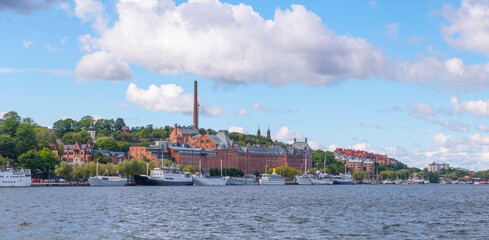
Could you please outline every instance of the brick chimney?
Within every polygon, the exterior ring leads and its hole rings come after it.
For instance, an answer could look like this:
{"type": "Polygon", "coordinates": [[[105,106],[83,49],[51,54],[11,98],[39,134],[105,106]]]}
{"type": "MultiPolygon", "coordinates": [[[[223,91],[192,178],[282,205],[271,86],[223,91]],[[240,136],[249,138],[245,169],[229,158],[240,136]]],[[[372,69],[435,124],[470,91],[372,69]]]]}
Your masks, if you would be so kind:
{"type": "Polygon", "coordinates": [[[194,101],[193,118],[193,126],[198,129],[199,129],[198,124],[198,96],[197,85],[197,81],[194,81],[194,101]]]}

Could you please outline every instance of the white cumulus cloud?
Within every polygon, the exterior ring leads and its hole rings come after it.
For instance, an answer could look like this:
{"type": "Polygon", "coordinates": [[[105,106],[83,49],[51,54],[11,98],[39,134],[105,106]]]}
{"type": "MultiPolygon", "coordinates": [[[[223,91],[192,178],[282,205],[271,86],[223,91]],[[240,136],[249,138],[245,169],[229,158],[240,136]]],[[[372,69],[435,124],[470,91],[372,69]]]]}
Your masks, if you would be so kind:
{"type": "Polygon", "coordinates": [[[122,61],[117,57],[113,54],[104,51],[100,51],[87,55],[83,56],[81,60],[77,64],[74,74],[78,76],[78,79],[82,81],[86,80],[95,79],[100,79],[112,81],[130,80],[133,79],[133,74],[128,64],[122,61]]]}
{"type": "Polygon", "coordinates": [[[487,27],[489,24],[489,1],[485,0],[462,0],[458,9],[454,9],[451,5],[446,5],[442,11],[442,15],[449,21],[449,25],[443,25],[441,29],[442,35],[448,44],[471,51],[483,53],[489,56],[489,45],[486,43],[489,42],[489,30],[487,27]]]}
{"type": "Polygon", "coordinates": [[[304,135],[300,132],[296,132],[291,130],[286,126],[284,126],[280,128],[276,133],[272,134],[272,139],[284,142],[289,142],[287,143],[293,142],[293,139],[296,138],[299,142],[299,140],[304,139],[304,135]]]}
{"type": "Polygon", "coordinates": [[[242,116],[244,116],[249,115],[249,111],[244,108],[240,108],[237,113],[237,115],[242,116]]]}
{"type": "Polygon", "coordinates": [[[473,114],[477,116],[484,116],[489,115],[489,100],[485,100],[485,101],[481,100],[475,101],[465,101],[459,102],[457,97],[453,96],[452,98],[451,96],[450,102],[453,106],[456,111],[459,112],[468,112],[473,114]]]}
{"type": "MultiPolygon", "coordinates": [[[[272,19],[264,19],[250,6],[243,4],[234,5],[213,0],[194,0],[177,4],[170,0],[137,1],[121,0],[116,4],[117,17],[108,26],[104,11],[100,9],[100,5],[87,0],[77,0],[76,15],[85,21],[92,21],[98,37],[84,36],[81,48],[86,51],[103,51],[115,55],[121,61],[141,66],[152,72],[166,74],[191,73],[220,82],[233,83],[267,82],[273,85],[282,85],[297,82],[309,85],[326,85],[349,79],[364,79],[377,78],[418,83],[435,82],[447,87],[469,90],[489,87],[489,63],[485,64],[464,65],[461,59],[444,59],[434,56],[420,57],[407,61],[398,61],[382,54],[382,48],[369,43],[365,38],[336,34],[324,24],[321,18],[311,11],[300,5],[293,5],[287,10],[276,9],[272,19]]],[[[106,79],[103,70],[87,77],[98,79],[106,79]]],[[[393,24],[388,26],[390,33],[396,33],[399,25],[393,24]]]]}
{"type": "Polygon", "coordinates": [[[228,130],[230,133],[233,132],[245,134],[248,132],[242,127],[232,126],[228,128],[228,130]]]}
{"type": "MultiPolygon", "coordinates": [[[[183,88],[174,84],[163,84],[159,87],[153,84],[147,89],[139,89],[136,84],[130,83],[126,92],[126,97],[128,101],[152,111],[157,111],[178,112],[186,114],[192,114],[193,108],[193,94],[185,93],[183,88]]],[[[204,115],[214,117],[223,115],[223,111],[219,106],[213,105],[212,106],[204,104],[199,100],[201,106],[199,111],[204,115]]]]}

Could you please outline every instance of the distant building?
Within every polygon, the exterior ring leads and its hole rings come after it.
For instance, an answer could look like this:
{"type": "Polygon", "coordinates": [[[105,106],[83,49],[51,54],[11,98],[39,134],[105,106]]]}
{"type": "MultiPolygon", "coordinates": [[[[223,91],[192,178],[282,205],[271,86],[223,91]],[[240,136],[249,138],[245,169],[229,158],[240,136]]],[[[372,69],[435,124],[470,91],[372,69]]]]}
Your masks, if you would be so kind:
{"type": "Polygon", "coordinates": [[[105,150],[94,150],[94,153],[100,152],[101,153],[103,157],[109,157],[112,159],[112,163],[117,164],[127,159],[127,155],[123,152],[117,152],[105,150]]]}
{"type": "Polygon", "coordinates": [[[270,139],[271,139],[271,134],[270,127],[268,127],[267,134],[267,138],[270,139]]]}
{"type": "Polygon", "coordinates": [[[49,146],[52,152],[53,153],[55,154],[58,159],[59,157],[58,153],[59,154],[57,145],[53,143],[50,143],[49,146]]]}
{"type": "Polygon", "coordinates": [[[121,133],[126,134],[130,133],[130,128],[127,126],[122,126],[121,129],[121,133]]]}
{"type": "Polygon", "coordinates": [[[257,136],[261,136],[261,133],[260,128],[258,125],[257,136]]]}
{"type": "Polygon", "coordinates": [[[63,158],[69,163],[73,165],[78,165],[82,163],[86,163],[92,161],[94,152],[93,150],[93,146],[89,140],[86,144],[79,145],[77,141],[74,145],[64,145],[63,154],[63,158]]]}
{"type": "Polygon", "coordinates": [[[336,153],[334,155],[336,160],[340,161],[346,165],[346,167],[354,169],[353,170],[353,172],[366,171],[370,173],[370,176],[375,178],[375,163],[373,160],[366,158],[359,157],[355,157],[348,155],[343,155],[336,153]]]}
{"type": "Polygon", "coordinates": [[[429,164],[428,165],[428,171],[431,172],[440,172],[441,169],[446,169],[446,171],[449,167],[449,164],[446,163],[438,164],[434,162],[429,164]]]}

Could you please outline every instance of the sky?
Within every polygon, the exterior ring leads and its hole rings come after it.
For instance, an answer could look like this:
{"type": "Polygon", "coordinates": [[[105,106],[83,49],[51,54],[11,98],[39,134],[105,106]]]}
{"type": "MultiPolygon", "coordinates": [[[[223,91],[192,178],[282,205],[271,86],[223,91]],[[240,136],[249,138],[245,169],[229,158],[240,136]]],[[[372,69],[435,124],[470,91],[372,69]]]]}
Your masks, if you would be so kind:
{"type": "Polygon", "coordinates": [[[489,29],[489,1],[305,1],[297,0],[239,1],[195,0],[183,1],[161,0],[114,0],[104,1],[82,0],[69,1],[59,0],[0,0],[0,114],[14,110],[24,117],[30,117],[43,126],[50,126],[59,119],[70,118],[78,120],[86,115],[108,119],[123,118],[130,127],[152,124],[157,127],[192,124],[193,81],[199,81],[200,127],[253,134],[260,128],[263,135],[270,128],[273,139],[289,143],[295,138],[300,141],[306,138],[313,149],[333,150],[337,148],[351,148],[389,155],[410,166],[423,168],[433,161],[473,170],[489,170],[489,29]]]}

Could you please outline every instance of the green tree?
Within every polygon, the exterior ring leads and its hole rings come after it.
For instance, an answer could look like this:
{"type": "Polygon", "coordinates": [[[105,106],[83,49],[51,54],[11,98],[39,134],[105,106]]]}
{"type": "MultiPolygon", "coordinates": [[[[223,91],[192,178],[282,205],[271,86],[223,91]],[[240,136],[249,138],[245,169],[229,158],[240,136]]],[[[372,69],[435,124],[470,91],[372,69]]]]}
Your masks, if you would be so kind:
{"type": "Polygon", "coordinates": [[[94,144],[94,148],[96,149],[100,149],[112,151],[118,151],[119,149],[117,141],[113,138],[105,138],[97,140],[94,144]]]}
{"type": "Polygon", "coordinates": [[[47,165],[47,169],[46,172],[49,171],[51,171],[55,169],[55,166],[59,164],[59,161],[56,156],[52,151],[51,149],[47,148],[43,148],[39,153],[40,156],[45,165],[47,165]]]}
{"type": "Polygon", "coordinates": [[[6,134],[11,136],[14,137],[18,127],[19,127],[21,119],[19,115],[15,112],[12,111],[7,113],[3,115],[3,120],[0,125],[0,134],[6,134]]]}
{"type": "Polygon", "coordinates": [[[113,125],[114,130],[121,130],[122,127],[127,125],[125,124],[124,119],[120,118],[119,119],[118,117],[114,123],[114,127],[113,125]]]}
{"type": "Polygon", "coordinates": [[[69,132],[64,134],[62,138],[62,142],[65,144],[75,144],[77,141],[78,143],[79,144],[84,144],[88,142],[91,138],[90,134],[89,133],[85,131],[80,131],[82,132],[69,132]]]}
{"type": "Polygon", "coordinates": [[[75,130],[75,126],[76,122],[75,120],[68,118],[64,120],[59,120],[54,123],[53,125],[53,129],[55,133],[58,138],[62,138],[66,132],[72,132],[75,130]]]}
{"type": "Polygon", "coordinates": [[[35,150],[37,146],[37,141],[35,132],[33,126],[25,124],[20,124],[16,131],[17,141],[17,153],[20,154],[24,153],[30,150],[35,150]]]}
{"type": "Polygon", "coordinates": [[[86,166],[86,165],[87,164],[83,163],[79,165],[75,165],[74,169],[74,173],[73,174],[75,178],[80,179],[86,179],[90,176],[90,172],[86,166]]]}
{"type": "Polygon", "coordinates": [[[428,172],[428,179],[430,183],[438,183],[439,181],[439,174],[436,172],[428,172]]]}
{"type": "Polygon", "coordinates": [[[74,173],[73,167],[72,165],[64,161],[62,161],[58,166],[57,164],[54,171],[56,175],[64,178],[67,179],[73,176],[73,171],[74,173]]]}
{"type": "Polygon", "coordinates": [[[75,123],[75,127],[74,131],[78,131],[77,132],[84,130],[88,130],[93,126],[94,122],[94,118],[88,115],[80,119],[81,120],[75,123]]]}
{"type": "MultiPolygon", "coordinates": [[[[292,178],[297,175],[300,175],[302,172],[300,170],[286,166],[281,166],[276,168],[276,173],[280,175],[285,178],[292,178]]],[[[270,174],[273,173],[273,169],[268,169],[266,173],[270,174]]]]}
{"type": "Polygon", "coordinates": [[[21,165],[25,168],[29,169],[34,173],[38,171],[45,173],[48,171],[48,165],[44,163],[43,159],[41,157],[38,152],[31,150],[19,156],[18,160],[21,165]]]}
{"type": "Polygon", "coordinates": [[[129,152],[129,150],[132,144],[128,142],[124,141],[121,141],[117,143],[117,148],[119,152],[123,152],[125,153],[129,152]]]}
{"type": "Polygon", "coordinates": [[[383,171],[379,173],[378,178],[378,179],[382,181],[382,180],[386,180],[388,179],[392,180],[396,179],[396,173],[393,171],[383,171]]]}
{"type": "Polygon", "coordinates": [[[150,145],[148,142],[144,141],[140,143],[139,146],[145,147],[149,147],[150,145]]]}
{"type": "Polygon", "coordinates": [[[182,170],[184,172],[189,172],[193,174],[197,173],[196,172],[196,170],[190,165],[183,167],[182,170]]]}
{"type": "Polygon", "coordinates": [[[3,134],[1,135],[0,136],[0,155],[5,157],[12,158],[16,158],[17,156],[16,148],[17,142],[17,140],[11,137],[11,136],[7,134],[3,134]]]}

